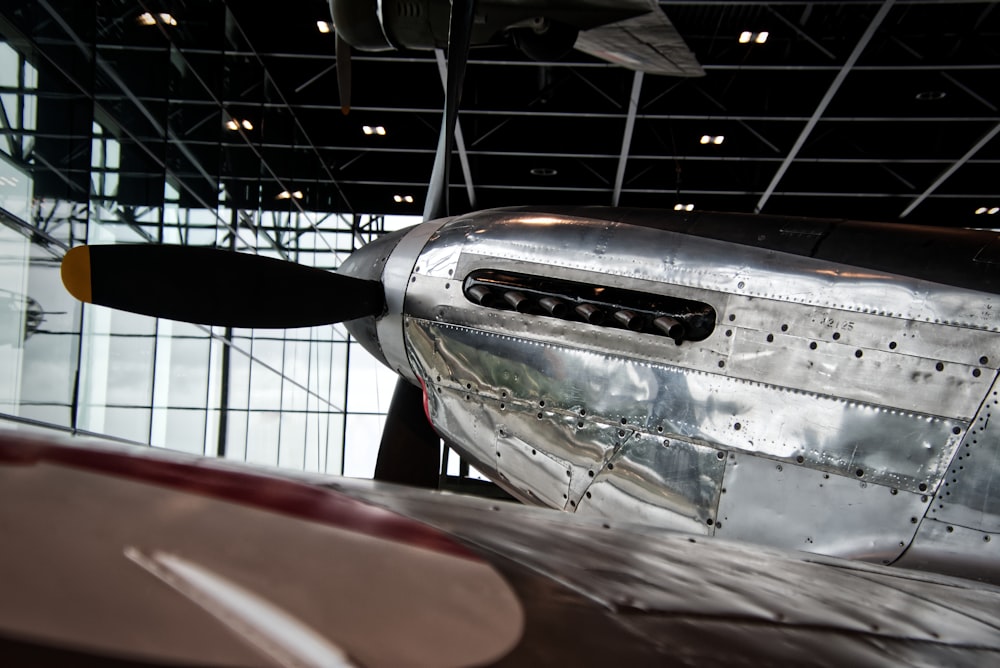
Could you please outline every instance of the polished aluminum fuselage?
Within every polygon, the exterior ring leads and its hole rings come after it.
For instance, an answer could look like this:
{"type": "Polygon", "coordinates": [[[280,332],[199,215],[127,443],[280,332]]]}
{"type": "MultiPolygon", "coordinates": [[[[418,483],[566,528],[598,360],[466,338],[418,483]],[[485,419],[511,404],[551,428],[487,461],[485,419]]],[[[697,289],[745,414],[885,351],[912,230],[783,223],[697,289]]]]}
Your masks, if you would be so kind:
{"type": "Polygon", "coordinates": [[[583,514],[884,563],[896,563],[1000,582],[1000,421],[995,420],[1000,343],[997,294],[738,243],[579,215],[537,214],[527,210],[495,210],[417,225],[377,262],[387,293],[388,313],[366,327],[377,332],[379,352],[392,368],[425,387],[429,417],[440,435],[485,474],[523,501],[583,514]],[[681,342],[644,332],[475,304],[462,289],[467,276],[482,269],[671,297],[712,306],[715,327],[704,340],[681,342]]]}

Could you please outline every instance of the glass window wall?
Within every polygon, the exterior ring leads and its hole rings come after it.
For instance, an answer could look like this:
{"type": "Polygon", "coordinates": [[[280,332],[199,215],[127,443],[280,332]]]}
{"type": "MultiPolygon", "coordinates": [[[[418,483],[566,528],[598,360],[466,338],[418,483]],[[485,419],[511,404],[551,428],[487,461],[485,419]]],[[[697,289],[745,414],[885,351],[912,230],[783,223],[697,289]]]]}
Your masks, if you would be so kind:
{"type": "MultiPolygon", "coordinates": [[[[225,71],[215,71],[219,60],[182,49],[184,36],[122,27],[119,2],[99,1],[93,4],[65,3],[29,7],[9,17],[0,41],[0,292],[0,427],[88,435],[304,470],[370,476],[396,376],[376,363],[339,325],[276,331],[197,326],[79,304],[62,287],[58,266],[67,249],[80,244],[162,243],[207,246],[274,257],[334,270],[358,244],[416,220],[329,212],[314,210],[311,188],[329,180],[329,169],[279,104],[264,64],[237,54],[227,58],[225,71]],[[274,181],[267,143],[303,146],[296,185],[306,196],[278,198],[289,184],[274,181]],[[230,130],[232,116],[251,119],[254,130],[230,130]]],[[[238,31],[226,31],[226,5],[217,2],[219,49],[242,54],[238,31]]]]}

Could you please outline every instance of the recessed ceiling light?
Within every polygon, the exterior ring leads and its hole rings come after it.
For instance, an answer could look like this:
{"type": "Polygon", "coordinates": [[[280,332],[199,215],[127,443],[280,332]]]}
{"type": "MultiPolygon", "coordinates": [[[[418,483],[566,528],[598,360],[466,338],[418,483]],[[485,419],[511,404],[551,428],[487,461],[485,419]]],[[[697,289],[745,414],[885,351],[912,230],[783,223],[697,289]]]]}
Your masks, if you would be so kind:
{"type": "Polygon", "coordinates": [[[361,128],[364,134],[370,136],[370,135],[385,136],[387,133],[386,129],[382,126],[373,126],[365,125],[361,128]]]}
{"type": "Polygon", "coordinates": [[[409,204],[414,202],[414,199],[412,195],[402,195],[396,194],[398,195],[394,195],[393,200],[397,203],[405,203],[409,204]]]}
{"type": "Polygon", "coordinates": [[[942,91],[924,91],[916,94],[915,99],[922,101],[933,101],[940,100],[946,97],[946,92],[942,91]]]}
{"type": "Polygon", "coordinates": [[[304,196],[301,190],[292,191],[292,192],[286,190],[279,193],[275,198],[281,200],[290,199],[302,199],[304,196]]]}
{"type": "Polygon", "coordinates": [[[558,174],[557,169],[542,167],[530,169],[530,174],[537,176],[554,176],[558,174]]]}
{"type": "Polygon", "coordinates": [[[225,124],[225,126],[228,130],[235,131],[239,129],[239,123],[234,119],[229,119],[225,124]]]}
{"type": "Polygon", "coordinates": [[[767,40],[770,34],[766,31],[755,32],[749,31],[742,31],[738,39],[740,44],[749,44],[751,41],[757,44],[764,44],[767,40]]]}
{"type": "Polygon", "coordinates": [[[674,211],[689,211],[687,212],[693,211],[694,207],[694,203],[687,203],[685,204],[679,203],[674,205],[674,211]]]}
{"type": "Polygon", "coordinates": [[[976,215],[984,215],[982,214],[990,215],[994,215],[1000,212],[1000,207],[987,207],[983,206],[976,209],[975,212],[976,215]]]}
{"type": "Polygon", "coordinates": [[[241,121],[241,123],[242,127],[247,130],[253,130],[253,124],[248,120],[245,119],[241,121]]]}
{"type": "Polygon", "coordinates": [[[147,26],[152,26],[161,23],[170,26],[176,26],[178,23],[176,19],[169,13],[160,13],[156,15],[149,12],[144,12],[137,17],[137,21],[140,25],[147,26]]]}
{"type": "Polygon", "coordinates": [[[724,141],[725,137],[722,135],[717,135],[713,136],[707,135],[702,135],[699,141],[699,143],[705,145],[710,143],[716,145],[721,145],[724,141]]]}
{"type": "Polygon", "coordinates": [[[331,32],[331,26],[327,21],[319,20],[316,23],[318,29],[320,33],[326,34],[331,32]]]}

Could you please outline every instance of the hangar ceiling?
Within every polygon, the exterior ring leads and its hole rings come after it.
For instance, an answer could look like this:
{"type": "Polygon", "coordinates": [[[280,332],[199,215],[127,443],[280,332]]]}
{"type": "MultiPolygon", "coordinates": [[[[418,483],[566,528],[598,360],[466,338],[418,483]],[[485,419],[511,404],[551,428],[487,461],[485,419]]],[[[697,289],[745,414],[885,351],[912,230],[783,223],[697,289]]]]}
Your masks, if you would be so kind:
{"type": "MultiPolygon", "coordinates": [[[[703,78],[686,79],[636,74],[575,51],[553,62],[534,62],[509,45],[477,49],[470,56],[460,118],[467,168],[455,156],[451,190],[452,211],[520,204],[591,204],[673,208],[690,203],[697,209],[866,219],[955,226],[999,227],[1000,166],[1000,11],[993,2],[906,0],[890,2],[676,1],[659,3],[707,72],[703,78]],[[739,41],[742,32],[768,33],[765,43],[739,41]]],[[[91,133],[94,120],[121,144],[119,202],[153,207],[162,201],[164,180],[178,193],[182,205],[213,207],[221,199],[237,208],[302,210],[360,214],[420,214],[436,145],[444,89],[434,52],[358,53],[354,56],[353,110],[346,117],[339,112],[333,35],[319,32],[316,21],[330,19],[325,0],[293,0],[265,4],[228,0],[98,1],[42,0],[3,6],[0,32],[37,67],[38,122],[34,129],[3,122],[10,153],[33,168],[37,196],[85,201],[90,191],[91,133]],[[139,21],[146,14],[168,13],[176,23],[139,21]],[[385,128],[385,133],[364,134],[363,126],[385,128]]]]}

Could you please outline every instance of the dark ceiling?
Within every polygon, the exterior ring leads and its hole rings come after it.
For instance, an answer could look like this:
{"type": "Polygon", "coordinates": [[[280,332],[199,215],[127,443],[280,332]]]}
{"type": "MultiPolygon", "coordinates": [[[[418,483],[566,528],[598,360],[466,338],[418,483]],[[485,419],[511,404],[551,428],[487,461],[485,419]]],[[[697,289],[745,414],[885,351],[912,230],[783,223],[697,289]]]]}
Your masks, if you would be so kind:
{"type": "MultiPolygon", "coordinates": [[[[869,219],[955,226],[1000,227],[1000,216],[975,211],[1000,206],[1000,12],[994,2],[908,1],[884,2],[680,1],[659,3],[707,72],[704,78],[687,79],[635,74],[575,51],[557,62],[535,63],[510,46],[477,49],[470,56],[460,119],[469,178],[455,156],[451,194],[453,211],[517,204],[593,204],[671,208],[689,202],[699,209],[869,219]],[[744,30],[770,33],[765,44],[739,44],[744,30]],[[705,134],[725,136],[721,145],[699,143],[705,134]]],[[[22,157],[36,168],[36,195],[79,198],[92,157],[87,146],[93,119],[122,143],[120,201],[156,205],[164,178],[180,192],[181,203],[212,206],[220,195],[244,208],[300,206],[307,210],[365,213],[420,213],[436,145],[443,91],[434,52],[354,54],[353,111],[345,118],[338,109],[333,34],[320,34],[315,21],[329,18],[324,0],[259,3],[233,0],[101,1],[55,0],[5,1],[1,33],[27,53],[39,71],[39,118],[33,150],[22,157]],[[139,25],[136,18],[143,12],[170,12],[178,25],[139,25]],[[249,119],[253,129],[226,130],[228,118],[249,119]],[[303,192],[302,200],[275,200],[282,190],[303,192]],[[386,127],[385,136],[363,134],[362,125],[386,127]],[[393,201],[396,195],[413,197],[414,203],[393,201]]]]}

